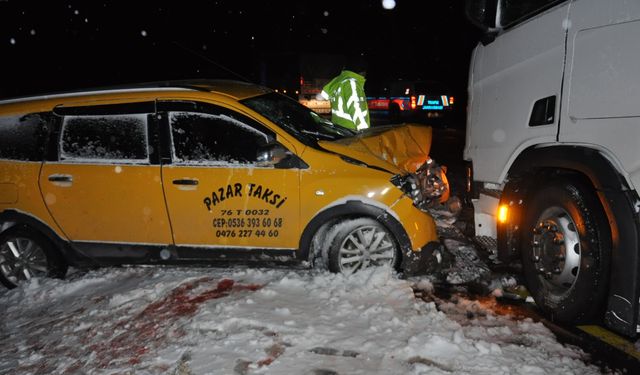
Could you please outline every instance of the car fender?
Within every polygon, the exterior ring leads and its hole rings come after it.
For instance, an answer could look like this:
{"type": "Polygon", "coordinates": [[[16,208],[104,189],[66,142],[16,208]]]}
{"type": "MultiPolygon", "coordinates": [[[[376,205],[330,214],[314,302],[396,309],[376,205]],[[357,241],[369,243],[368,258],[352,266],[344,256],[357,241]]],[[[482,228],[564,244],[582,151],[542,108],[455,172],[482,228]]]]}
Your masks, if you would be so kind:
{"type": "Polygon", "coordinates": [[[309,222],[304,229],[300,238],[298,257],[300,261],[305,261],[309,260],[311,244],[314,235],[323,225],[335,218],[346,218],[363,216],[373,218],[378,221],[390,230],[395,237],[402,251],[411,250],[411,242],[396,213],[389,207],[377,201],[372,200],[365,197],[355,196],[348,196],[335,201],[321,209],[309,222]]]}
{"type": "Polygon", "coordinates": [[[16,209],[9,209],[0,213],[0,231],[3,232],[8,229],[17,225],[21,225],[29,227],[37,231],[46,237],[62,254],[66,261],[72,265],[94,265],[95,263],[89,258],[75,251],[70,242],[65,238],[61,237],[51,228],[45,222],[34,216],[16,209]]]}

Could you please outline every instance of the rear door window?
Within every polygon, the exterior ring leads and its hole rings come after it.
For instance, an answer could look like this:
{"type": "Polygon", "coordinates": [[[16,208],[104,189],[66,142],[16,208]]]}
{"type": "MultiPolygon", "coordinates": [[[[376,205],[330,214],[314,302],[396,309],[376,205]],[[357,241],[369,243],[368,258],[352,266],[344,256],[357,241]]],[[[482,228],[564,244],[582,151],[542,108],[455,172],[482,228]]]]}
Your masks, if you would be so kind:
{"type": "Polygon", "coordinates": [[[25,161],[42,161],[43,157],[43,152],[46,134],[46,128],[48,117],[44,114],[27,114],[27,115],[4,117],[0,117],[0,159],[5,159],[25,161]]]}
{"type": "Polygon", "coordinates": [[[145,163],[149,162],[149,151],[147,129],[147,114],[129,114],[127,115],[68,116],[64,118],[62,129],[60,149],[60,156],[61,160],[92,162],[145,163]]]}

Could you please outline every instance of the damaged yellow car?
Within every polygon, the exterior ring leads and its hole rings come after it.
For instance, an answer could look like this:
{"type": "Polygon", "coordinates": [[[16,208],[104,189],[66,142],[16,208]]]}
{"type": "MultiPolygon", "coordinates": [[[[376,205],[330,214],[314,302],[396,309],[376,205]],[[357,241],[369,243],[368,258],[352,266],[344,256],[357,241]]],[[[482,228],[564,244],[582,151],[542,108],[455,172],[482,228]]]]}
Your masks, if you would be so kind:
{"type": "Polygon", "coordinates": [[[237,260],[288,261],[327,266],[333,272],[351,273],[373,265],[388,264],[411,274],[419,271],[440,248],[433,218],[425,211],[428,205],[447,199],[448,189],[445,173],[428,156],[431,140],[430,127],[408,126],[372,129],[357,134],[335,125],[296,102],[261,86],[231,81],[181,81],[0,101],[0,281],[9,288],[36,276],[64,277],[68,265],[85,266],[143,263],[167,264],[237,260]]]}

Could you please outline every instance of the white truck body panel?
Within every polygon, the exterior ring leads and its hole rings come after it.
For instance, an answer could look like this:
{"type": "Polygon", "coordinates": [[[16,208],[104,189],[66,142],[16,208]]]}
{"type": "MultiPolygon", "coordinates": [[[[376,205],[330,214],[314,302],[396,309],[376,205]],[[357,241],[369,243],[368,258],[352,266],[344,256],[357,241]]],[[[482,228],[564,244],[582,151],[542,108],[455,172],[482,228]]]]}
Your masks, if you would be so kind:
{"type": "Polygon", "coordinates": [[[571,26],[569,30],[567,51],[566,96],[562,107],[568,109],[562,115],[559,137],[559,142],[596,145],[620,168],[619,172],[627,179],[630,186],[636,190],[640,183],[640,1],[614,1],[580,0],[572,3],[570,12],[571,26]]]}
{"type": "Polygon", "coordinates": [[[585,316],[593,306],[607,305],[602,317],[607,328],[631,337],[640,333],[640,178],[640,0],[488,0],[484,2],[468,2],[470,19],[487,31],[485,44],[479,44],[474,51],[470,67],[467,133],[464,157],[472,163],[477,199],[473,199],[476,236],[494,237],[498,257],[506,261],[520,261],[536,302],[555,317],[571,310],[568,321],[585,316]],[[553,274],[564,273],[568,253],[581,259],[569,272],[576,278],[554,283],[553,274]],[[498,207],[503,202],[508,208],[502,222],[497,224],[498,207]],[[568,218],[579,222],[563,232],[558,225],[568,218]],[[579,233],[577,243],[567,246],[566,233],[579,233]],[[559,196],[547,197],[550,191],[559,196]]]}
{"type": "MultiPolygon", "coordinates": [[[[496,184],[504,184],[511,166],[521,152],[531,146],[560,144],[581,145],[597,150],[608,158],[633,190],[640,186],[640,33],[640,1],[612,0],[574,0],[563,2],[528,20],[502,32],[490,44],[477,46],[472,58],[470,70],[467,140],[464,152],[465,159],[473,161],[474,180],[496,184]],[[537,100],[556,94],[556,115],[553,125],[529,126],[533,105],[537,100]],[[522,49],[523,39],[528,44],[522,49]]],[[[486,222],[486,218],[476,217],[479,221],[486,222]]]]}
{"type": "Polygon", "coordinates": [[[551,125],[529,127],[529,119],[534,103],[539,99],[553,95],[560,96],[565,50],[565,29],[569,5],[565,3],[546,11],[544,17],[535,18],[516,26],[498,37],[491,43],[485,46],[477,45],[472,68],[472,79],[470,83],[470,107],[468,119],[465,159],[474,161],[474,175],[476,180],[498,183],[502,183],[510,165],[517,153],[534,144],[556,141],[557,132],[557,120],[551,125]],[[527,40],[527,48],[522,48],[522,40],[527,40]]]}

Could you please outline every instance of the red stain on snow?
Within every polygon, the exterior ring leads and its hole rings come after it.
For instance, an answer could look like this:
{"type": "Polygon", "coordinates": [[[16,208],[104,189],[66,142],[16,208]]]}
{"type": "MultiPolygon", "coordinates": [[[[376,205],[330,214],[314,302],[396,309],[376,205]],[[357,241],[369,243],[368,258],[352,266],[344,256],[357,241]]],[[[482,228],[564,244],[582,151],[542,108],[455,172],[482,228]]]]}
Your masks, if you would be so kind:
{"type": "Polygon", "coordinates": [[[258,366],[261,367],[270,365],[276,358],[271,357],[267,357],[267,358],[260,360],[257,363],[258,366]]]}
{"type": "Polygon", "coordinates": [[[277,342],[265,350],[268,356],[267,357],[256,362],[257,366],[260,367],[268,366],[270,365],[285,352],[285,346],[281,342],[277,342]]]}
{"type": "Polygon", "coordinates": [[[201,304],[210,300],[217,299],[239,291],[256,291],[263,286],[254,284],[244,285],[236,285],[234,281],[230,279],[220,280],[215,287],[193,295],[192,291],[201,285],[212,282],[212,278],[207,277],[180,285],[162,299],[148,305],[144,310],[133,317],[118,322],[111,330],[113,336],[102,343],[90,346],[91,350],[96,353],[96,358],[99,367],[104,368],[112,364],[119,364],[126,363],[133,365],[140,363],[141,359],[149,350],[167,342],[169,338],[183,336],[184,332],[178,327],[174,327],[174,323],[180,318],[191,317],[196,314],[201,304]]]}

